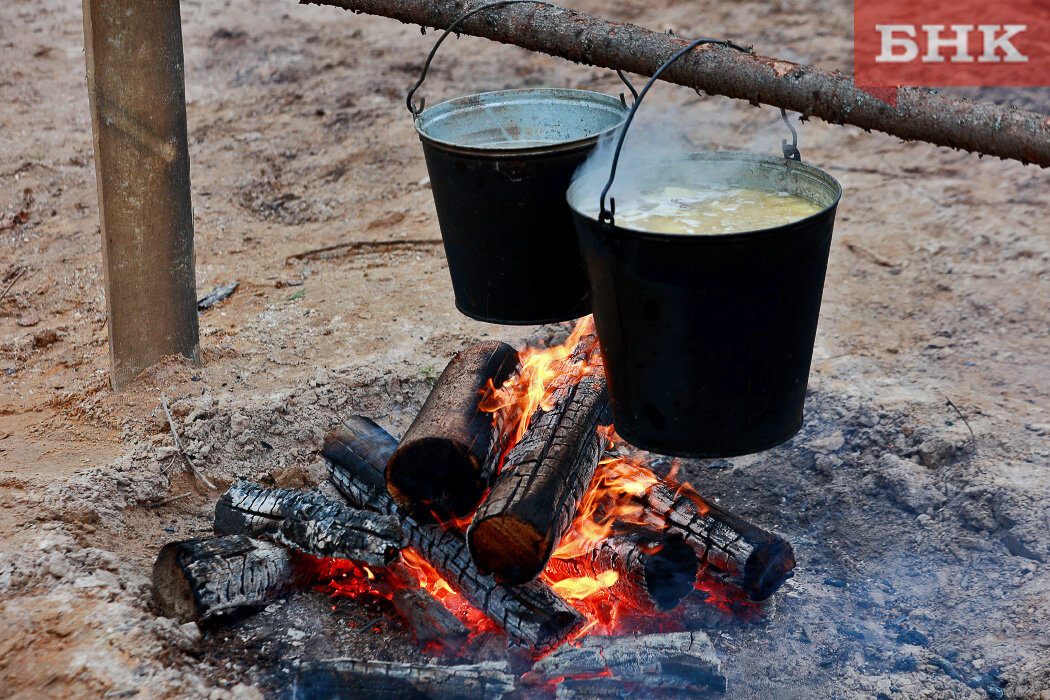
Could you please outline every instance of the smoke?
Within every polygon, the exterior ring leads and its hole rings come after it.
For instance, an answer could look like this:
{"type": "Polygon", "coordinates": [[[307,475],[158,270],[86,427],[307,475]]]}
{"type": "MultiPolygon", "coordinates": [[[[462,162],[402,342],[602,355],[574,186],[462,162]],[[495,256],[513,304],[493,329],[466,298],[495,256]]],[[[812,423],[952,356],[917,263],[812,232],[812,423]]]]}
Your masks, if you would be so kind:
{"type": "MultiPolygon", "coordinates": [[[[681,158],[698,149],[687,136],[682,111],[688,107],[648,104],[638,110],[630,126],[619,157],[616,175],[609,197],[616,198],[618,209],[631,204],[645,187],[652,186],[662,164],[681,158]]],[[[595,215],[599,212],[599,201],[601,192],[609,178],[612,160],[624,126],[603,135],[585,162],[578,167],[571,184],[572,200],[584,212],[595,215]]]]}

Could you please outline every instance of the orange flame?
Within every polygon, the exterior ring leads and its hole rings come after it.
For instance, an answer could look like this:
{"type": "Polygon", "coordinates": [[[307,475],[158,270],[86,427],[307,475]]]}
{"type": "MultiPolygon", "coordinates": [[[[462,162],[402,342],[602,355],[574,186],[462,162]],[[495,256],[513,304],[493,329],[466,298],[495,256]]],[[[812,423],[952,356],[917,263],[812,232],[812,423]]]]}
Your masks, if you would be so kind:
{"type": "Polygon", "coordinates": [[[580,320],[565,343],[547,348],[525,348],[519,351],[519,370],[498,388],[490,382],[479,405],[482,411],[496,414],[495,419],[504,437],[504,454],[520,440],[527,430],[530,418],[538,408],[552,409],[551,399],[556,389],[577,383],[585,376],[604,370],[597,352],[596,334],[593,317],[589,315],[580,320]]]}
{"type": "Polygon", "coordinates": [[[494,622],[453,589],[449,583],[442,577],[432,565],[411,548],[406,548],[401,553],[402,561],[412,572],[423,588],[461,620],[470,632],[470,641],[482,634],[498,630],[494,622]]]}

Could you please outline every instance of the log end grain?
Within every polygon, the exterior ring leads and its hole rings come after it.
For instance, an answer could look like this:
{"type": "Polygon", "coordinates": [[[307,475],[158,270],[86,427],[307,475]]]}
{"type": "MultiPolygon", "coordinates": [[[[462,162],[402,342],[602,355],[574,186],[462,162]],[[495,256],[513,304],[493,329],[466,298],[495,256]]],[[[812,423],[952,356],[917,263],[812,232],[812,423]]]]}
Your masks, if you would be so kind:
{"type": "Polygon", "coordinates": [[[691,593],[695,584],[699,567],[697,558],[691,545],[680,536],[674,535],[665,538],[662,542],[660,548],[646,557],[644,564],[644,573],[645,587],[658,610],[664,611],[674,609],[681,600],[691,593]]]}
{"type": "Polygon", "coordinates": [[[162,548],[154,565],[152,574],[153,596],[156,607],[162,616],[185,621],[192,621],[200,618],[199,608],[194,595],[193,583],[180,564],[180,558],[192,549],[192,543],[184,542],[172,542],[162,548]]]}
{"type": "Polygon", "coordinates": [[[418,520],[429,522],[437,518],[445,520],[467,516],[473,511],[486,487],[480,477],[482,467],[477,457],[455,440],[438,437],[429,437],[404,444],[395,451],[386,468],[387,490],[402,510],[418,520]]]}
{"type": "Polygon", "coordinates": [[[753,601],[763,601],[775,593],[786,580],[792,576],[796,563],[792,546],[783,539],[775,538],[756,547],[745,563],[744,587],[753,601]]]}
{"type": "Polygon", "coordinates": [[[541,573],[547,560],[537,555],[551,550],[550,544],[529,524],[509,513],[500,513],[472,524],[468,541],[472,559],[481,574],[491,574],[499,582],[512,585],[524,583],[533,579],[541,573]]]}

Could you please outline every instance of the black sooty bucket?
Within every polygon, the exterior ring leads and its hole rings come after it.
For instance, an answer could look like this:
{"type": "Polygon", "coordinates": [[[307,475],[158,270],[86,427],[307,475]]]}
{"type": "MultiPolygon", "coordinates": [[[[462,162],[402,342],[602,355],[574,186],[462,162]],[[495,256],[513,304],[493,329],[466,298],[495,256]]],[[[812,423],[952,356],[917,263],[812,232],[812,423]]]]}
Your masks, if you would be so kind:
{"type": "MultiPolygon", "coordinates": [[[[695,153],[625,171],[633,184],[701,189],[712,184],[786,192],[818,205],[819,212],[784,226],[737,233],[698,235],[652,233],[617,224],[604,202],[616,168],[602,191],[607,172],[577,178],[567,193],[591,284],[594,316],[606,368],[616,430],[628,443],[664,454],[705,457],[727,457],[764,450],[787,440],[801,428],[805,395],[840,185],[829,174],[793,159],[746,153],[695,153]]],[[[785,145],[785,152],[797,156],[797,149],[785,145]]]]}
{"type": "MultiPolygon", "coordinates": [[[[590,294],[565,195],[574,172],[592,150],[600,134],[616,128],[626,116],[628,110],[622,99],[588,91],[564,89],[514,89],[461,97],[424,110],[408,101],[422,145],[458,310],[481,321],[508,324],[541,324],[578,318],[591,312],[590,294]]],[[[435,52],[447,33],[434,46],[435,52]]]]}

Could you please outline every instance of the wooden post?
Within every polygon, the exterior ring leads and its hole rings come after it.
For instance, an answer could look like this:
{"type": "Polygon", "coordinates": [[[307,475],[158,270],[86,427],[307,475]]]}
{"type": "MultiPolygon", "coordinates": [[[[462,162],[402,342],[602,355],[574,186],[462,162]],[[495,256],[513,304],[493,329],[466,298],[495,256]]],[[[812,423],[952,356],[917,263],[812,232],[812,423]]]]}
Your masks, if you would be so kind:
{"type": "Polygon", "coordinates": [[[181,26],[178,0],[83,0],[88,87],[93,121],[94,144],[105,275],[113,388],[120,389],[164,355],[181,354],[199,364],[199,341],[197,317],[181,26]]]}

